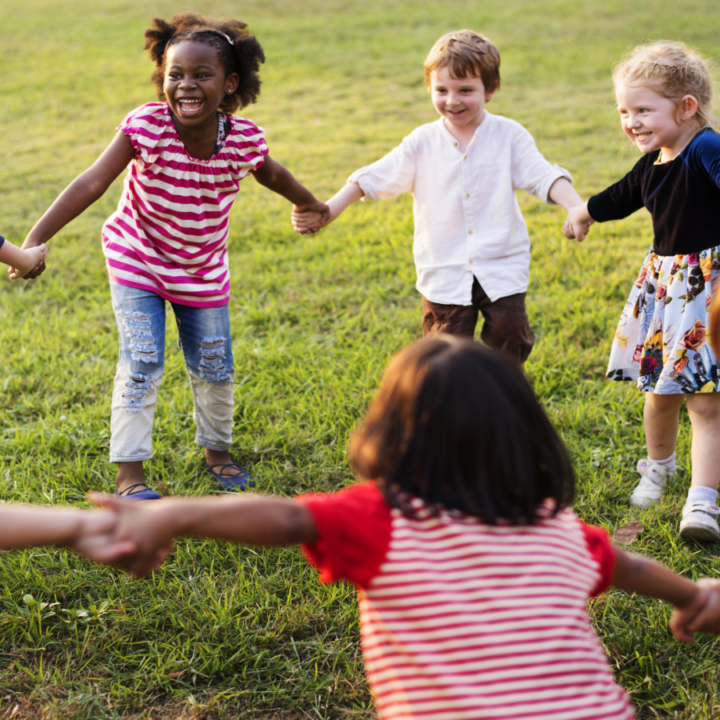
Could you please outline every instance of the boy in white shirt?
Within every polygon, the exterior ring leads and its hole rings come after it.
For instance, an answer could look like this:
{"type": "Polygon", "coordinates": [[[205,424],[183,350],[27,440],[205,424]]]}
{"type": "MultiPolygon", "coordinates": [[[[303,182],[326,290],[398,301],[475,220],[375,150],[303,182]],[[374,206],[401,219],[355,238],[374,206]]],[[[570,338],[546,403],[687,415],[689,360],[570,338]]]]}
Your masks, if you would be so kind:
{"type": "MultiPolygon", "coordinates": [[[[351,204],[359,200],[391,199],[409,190],[414,196],[414,252],[418,289],[423,297],[423,335],[441,332],[473,338],[479,311],[485,320],[480,339],[523,365],[535,342],[524,305],[529,276],[530,244],[527,229],[514,193],[520,188],[567,209],[582,204],[567,171],[544,160],[529,132],[513,120],[487,113],[485,106],[499,87],[500,54],[492,41],[469,29],[443,35],[435,44],[424,63],[425,81],[440,119],[416,129],[382,159],[353,173],[344,187],[328,203],[331,223],[351,204]]],[[[313,232],[324,226],[320,214],[293,212],[293,226],[299,233],[313,232]]]]}

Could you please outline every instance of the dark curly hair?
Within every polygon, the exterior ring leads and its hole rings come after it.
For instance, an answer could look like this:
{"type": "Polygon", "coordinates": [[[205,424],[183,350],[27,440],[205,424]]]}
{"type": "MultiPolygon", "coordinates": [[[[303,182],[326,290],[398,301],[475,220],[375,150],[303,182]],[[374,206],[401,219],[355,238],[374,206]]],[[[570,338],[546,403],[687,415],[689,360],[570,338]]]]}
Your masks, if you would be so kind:
{"type": "Polygon", "coordinates": [[[165,58],[169,47],[185,40],[200,42],[216,49],[225,70],[226,76],[236,72],[239,76],[238,88],[231,94],[227,94],[218,109],[223,112],[231,113],[256,101],[260,90],[259,66],[266,59],[258,40],[248,32],[246,23],[231,19],[217,20],[188,12],[173,16],[171,24],[156,16],[152,20],[152,27],[145,31],[145,48],[157,66],[151,77],[156,86],[159,99],[166,100],[163,88],[165,58]]]}
{"type": "Polygon", "coordinates": [[[412,517],[414,512],[409,501],[413,496],[422,499],[431,511],[458,510],[489,523],[533,524],[547,513],[554,514],[571,504],[575,490],[575,478],[569,454],[521,371],[502,355],[471,341],[440,334],[417,342],[396,355],[386,372],[364,420],[350,439],[348,457],[359,478],[376,479],[389,505],[412,517]]]}

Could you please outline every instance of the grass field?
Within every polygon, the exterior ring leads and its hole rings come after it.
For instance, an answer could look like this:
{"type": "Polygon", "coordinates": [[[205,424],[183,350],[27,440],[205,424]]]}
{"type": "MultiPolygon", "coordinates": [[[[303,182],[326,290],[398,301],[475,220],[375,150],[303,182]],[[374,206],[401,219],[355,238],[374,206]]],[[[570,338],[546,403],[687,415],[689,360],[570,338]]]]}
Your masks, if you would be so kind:
{"type": "MultiPolygon", "coordinates": [[[[295,549],[263,551],[208,542],[180,541],[174,555],[152,578],[139,582],[51,548],[0,555],[0,718],[214,717],[372,718],[359,649],[354,591],[347,586],[322,587],[295,549]]],[[[193,10],[246,20],[268,52],[260,101],[244,113],[266,129],[271,152],[323,198],[333,193],[353,170],[383,155],[415,126],[435,119],[422,82],[422,61],[434,39],[448,30],[469,26],[489,35],[501,47],[503,85],[488,109],[523,122],[547,158],[571,170],[582,195],[597,191],[631,167],[636,153],[621,137],[609,81],[611,66],[624,51],[647,39],[668,37],[689,42],[711,57],[720,53],[720,16],[711,0],[677,2],[530,0],[453,1],[250,0],[243,4],[198,0],[193,10]]],[[[292,234],[287,203],[247,180],[231,217],[232,318],[236,372],[235,455],[251,470],[260,490],[285,494],[342,487],[351,481],[344,446],[391,354],[420,335],[420,299],[413,285],[411,198],[353,208],[330,229],[310,238],[292,234]]],[[[689,475],[689,425],[683,419],[679,477],[660,506],[641,514],[627,507],[637,457],[643,453],[640,395],[630,387],[602,380],[611,337],[634,273],[652,239],[646,213],[600,227],[580,246],[561,237],[562,212],[526,195],[520,196],[534,246],[528,310],[539,341],[527,366],[529,377],[571,450],[581,479],[576,509],[584,519],[613,529],[637,517],[647,528],[633,547],[692,577],[719,574],[718,547],[679,543],[676,527],[689,475]]],[[[53,241],[48,271],[34,283],[0,281],[0,499],[10,501],[83,504],[88,489],[112,490],[115,468],[107,462],[110,391],[118,344],[99,240],[101,225],[118,200],[119,182],[105,197],[53,241]]],[[[65,184],[94,160],[128,110],[154,98],[141,39],[151,13],[166,17],[187,7],[163,1],[28,0],[0,5],[0,232],[17,243],[65,184]]],[[[619,681],[631,692],[640,718],[717,718],[720,653],[713,638],[682,647],[667,632],[668,606],[612,591],[592,604],[593,615],[619,681]]],[[[191,395],[173,329],[168,334],[166,371],[155,422],[155,458],[148,466],[151,482],[169,495],[215,493],[193,440],[191,395]]]]}

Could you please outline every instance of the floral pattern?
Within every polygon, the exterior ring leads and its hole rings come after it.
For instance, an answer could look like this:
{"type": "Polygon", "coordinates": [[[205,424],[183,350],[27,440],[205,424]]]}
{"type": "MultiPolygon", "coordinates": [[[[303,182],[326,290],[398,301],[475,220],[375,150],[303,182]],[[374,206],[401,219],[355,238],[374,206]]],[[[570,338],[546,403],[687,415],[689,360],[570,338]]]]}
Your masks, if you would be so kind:
{"type": "Polygon", "coordinates": [[[630,293],[616,330],[611,351],[607,377],[612,380],[637,382],[639,389],[660,394],[681,394],[720,392],[720,367],[710,341],[708,322],[713,293],[720,282],[720,245],[701,252],[671,257],[658,256],[651,249],[646,258],[630,293]]]}

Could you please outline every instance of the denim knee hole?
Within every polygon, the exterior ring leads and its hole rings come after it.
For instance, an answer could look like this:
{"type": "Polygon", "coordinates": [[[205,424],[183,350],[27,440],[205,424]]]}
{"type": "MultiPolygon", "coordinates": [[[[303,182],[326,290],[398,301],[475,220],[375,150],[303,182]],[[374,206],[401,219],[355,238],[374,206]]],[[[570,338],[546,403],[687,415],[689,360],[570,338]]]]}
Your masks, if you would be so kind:
{"type": "Polygon", "coordinates": [[[199,378],[213,384],[226,384],[232,382],[232,375],[225,366],[225,347],[226,339],[219,336],[205,337],[201,341],[201,350],[200,348],[201,360],[199,366],[199,378]]]}
{"type": "Polygon", "coordinates": [[[120,310],[119,312],[124,324],[128,338],[128,342],[131,352],[131,356],[134,361],[149,363],[159,363],[158,350],[151,331],[151,325],[148,315],[137,311],[128,312],[120,310]]]}
{"type": "Polygon", "coordinates": [[[139,412],[145,408],[144,399],[150,388],[150,377],[143,373],[130,373],[124,380],[125,389],[122,394],[122,408],[129,414],[134,414],[139,412]]]}

